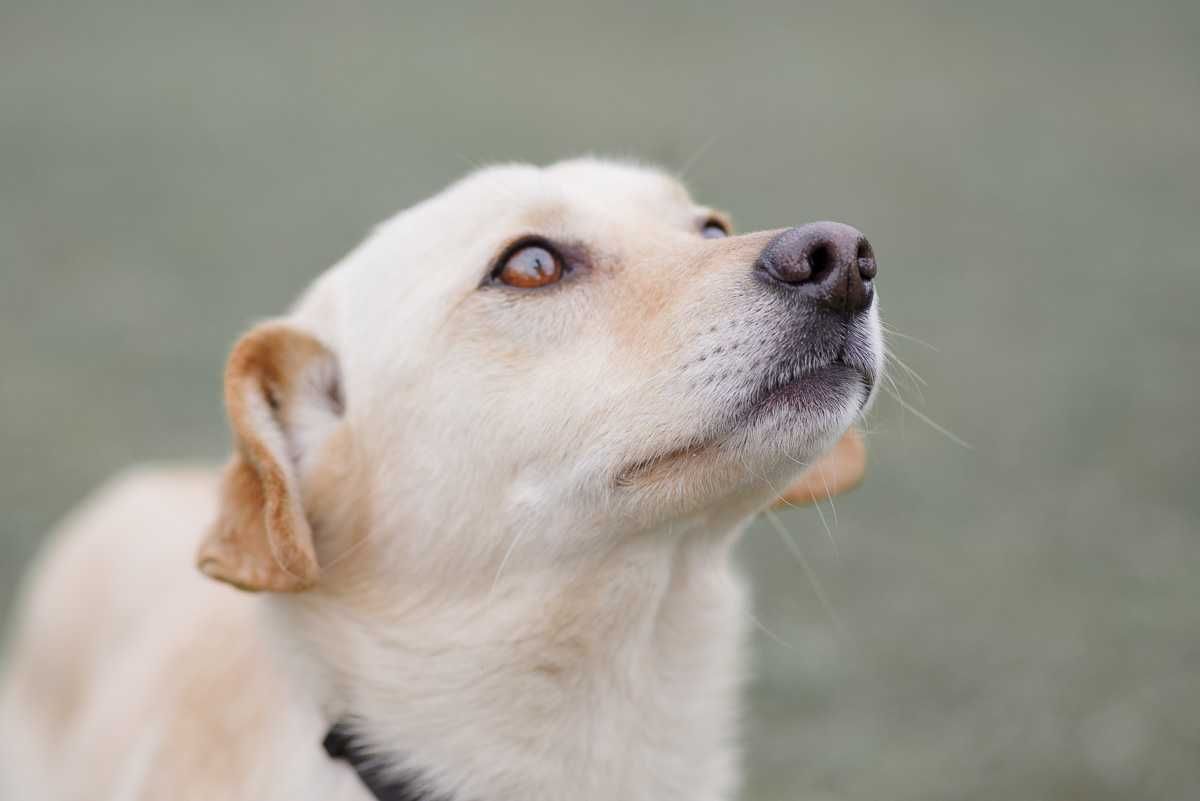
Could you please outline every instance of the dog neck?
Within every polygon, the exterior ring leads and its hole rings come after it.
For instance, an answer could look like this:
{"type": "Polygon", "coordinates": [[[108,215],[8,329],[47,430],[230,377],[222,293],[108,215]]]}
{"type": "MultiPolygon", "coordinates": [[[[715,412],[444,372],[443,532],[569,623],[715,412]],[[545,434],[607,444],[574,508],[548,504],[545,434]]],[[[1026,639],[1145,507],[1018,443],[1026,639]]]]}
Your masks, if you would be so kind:
{"type": "Polygon", "coordinates": [[[396,777],[418,782],[432,798],[469,799],[725,799],[735,789],[737,698],[742,673],[740,640],[747,616],[743,589],[728,560],[736,530],[718,535],[639,534],[605,555],[560,573],[510,571],[496,586],[450,597],[435,587],[405,588],[403,608],[347,608],[316,592],[276,599],[285,619],[273,629],[300,635],[287,651],[301,654],[330,724],[346,723],[357,746],[396,777]]]}

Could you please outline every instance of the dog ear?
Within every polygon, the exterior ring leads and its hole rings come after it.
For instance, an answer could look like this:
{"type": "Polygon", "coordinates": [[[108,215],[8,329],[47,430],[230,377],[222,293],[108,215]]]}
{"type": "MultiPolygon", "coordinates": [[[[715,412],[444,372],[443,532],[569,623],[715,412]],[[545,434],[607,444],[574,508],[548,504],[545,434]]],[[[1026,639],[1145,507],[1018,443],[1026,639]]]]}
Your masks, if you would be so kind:
{"type": "Polygon", "coordinates": [[[315,338],[283,322],[267,322],[252,329],[236,344],[228,360],[224,382],[225,405],[234,436],[235,452],[222,477],[218,516],[202,543],[197,556],[198,568],[208,576],[246,590],[295,592],[307,589],[317,581],[319,569],[311,530],[300,495],[300,467],[316,456],[321,444],[341,420],[343,409],[338,361],[333,353],[315,338]]]}
{"type": "Polygon", "coordinates": [[[844,493],[858,486],[862,481],[866,467],[866,449],[861,435],[856,429],[850,428],[834,447],[806,469],[781,497],[777,504],[798,506],[809,504],[844,493]]]}

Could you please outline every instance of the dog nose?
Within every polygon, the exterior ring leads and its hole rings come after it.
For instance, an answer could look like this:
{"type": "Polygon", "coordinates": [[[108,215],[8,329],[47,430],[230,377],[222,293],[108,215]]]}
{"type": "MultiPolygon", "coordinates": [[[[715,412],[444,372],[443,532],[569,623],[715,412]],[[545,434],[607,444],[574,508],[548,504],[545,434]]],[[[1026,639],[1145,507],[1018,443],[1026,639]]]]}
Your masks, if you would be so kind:
{"type": "Polygon", "coordinates": [[[873,298],[873,280],[877,273],[877,266],[871,246],[864,235],[853,227],[835,222],[817,222],[789,229],[769,241],[754,266],[775,283],[796,291],[831,309],[846,313],[861,311],[869,306],[873,298]]]}

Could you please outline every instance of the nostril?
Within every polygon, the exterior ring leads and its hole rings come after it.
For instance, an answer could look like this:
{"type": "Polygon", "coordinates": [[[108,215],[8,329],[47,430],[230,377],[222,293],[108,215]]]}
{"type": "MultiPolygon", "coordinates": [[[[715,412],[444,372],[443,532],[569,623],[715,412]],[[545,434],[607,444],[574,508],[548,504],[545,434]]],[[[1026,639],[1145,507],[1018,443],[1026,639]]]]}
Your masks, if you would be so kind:
{"type": "Polygon", "coordinates": [[[877,275],[877,266],[873,252],[869,242],[864,238],[860,238],[856,251],[856,259],[859,273],[863,280],[871,280],[877,275]]]}
{"type": "Polygon", "coordinates": [[[836,265],[836,255],[828,242],[822,242],[815,245],[808,255],[807,260],[811,273],[811,278],[816,281],[820,281],[836,265]]]}
{"type": "Polygon", "coordinates": [[[864,238],[860,238],[857,245],[856,252],[856,257],[861,260],[864,259],[872,259],[874,258],[872,249],[868,241],[864,238]]]}
{"type": "Polygon", "coordinates": [[[760,254],[755,263],[756,270],[782,285],[788,286],[828,305],[845,304],[847,292],[856,296],[850,301],[856,305],[870,294],[869,282],[873,279],[877,271],[873,249],[862,233],[847,225],[829,222],[818,222],[786,230],[770,241],[760,254]]]}

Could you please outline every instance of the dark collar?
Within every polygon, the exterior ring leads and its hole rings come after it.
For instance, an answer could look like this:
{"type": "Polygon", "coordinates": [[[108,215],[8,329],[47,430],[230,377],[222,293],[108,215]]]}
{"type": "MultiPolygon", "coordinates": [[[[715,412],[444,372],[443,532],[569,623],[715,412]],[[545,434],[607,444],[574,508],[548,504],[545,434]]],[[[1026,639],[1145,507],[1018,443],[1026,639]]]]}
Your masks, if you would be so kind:
{"type": "Polygon", "coordinates": [[[358,743],[348,727],[342,722],[330,729],[322,743],[326,752],[333,759],[346,761],[357,773],[363,783],[378,801],[450,801],[443,796],[434,796],[417,777],[410,776],[395,776],[388,771],[358,743]]]}

